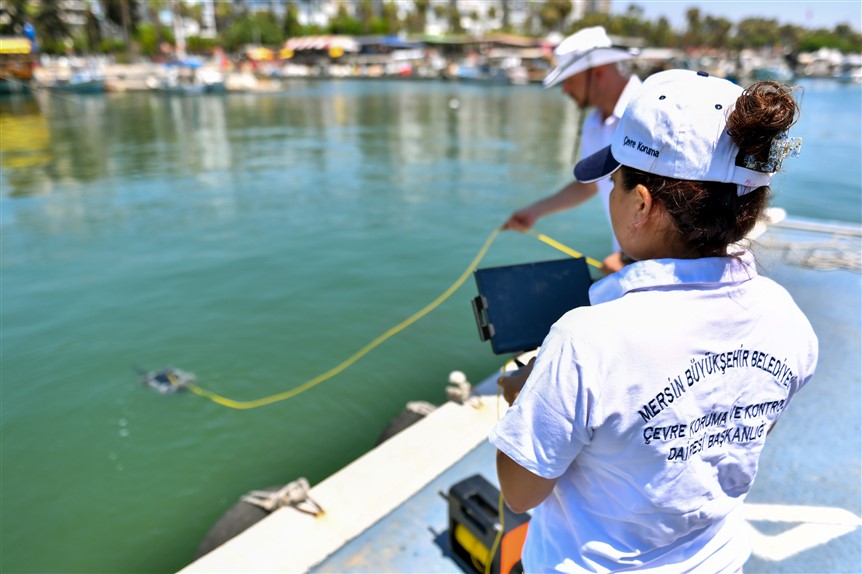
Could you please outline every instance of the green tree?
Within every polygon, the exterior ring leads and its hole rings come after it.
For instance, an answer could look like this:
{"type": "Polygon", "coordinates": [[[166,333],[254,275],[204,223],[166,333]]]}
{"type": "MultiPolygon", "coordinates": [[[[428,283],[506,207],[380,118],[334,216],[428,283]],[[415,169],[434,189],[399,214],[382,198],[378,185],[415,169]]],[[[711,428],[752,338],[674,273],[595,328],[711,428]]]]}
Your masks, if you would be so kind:
{"type": "Polygon", "coordinates": [[[124,32],[124,39],[128,41],[135,29],[139,21],[139,0],[101,0],[104,15],[108,21],[121,28],[124,32]]]}
{"type": "Polygon", "coordinates": [[[710,15],[706,15],[704,20],[702,29],[703,35],[703,40],[706,45],[713,48],[728,48],[730,33],[733,25],[730,21],[722,17],[716,18],[710,15]]]}
{"type": "Polygon", "coordinates": [[[647,37],[649,32],[650,25],[644,18],[644,9],[631,3],[627,8],[626,12],[620,16],[614,18],[619,24],[615,27],[619,29],[615,33],[625,37],[647,37]]]}
{"type": "Polygon", "coordinates": [[[273,46],[282,44],[284,40],[283,32],[274,15],[268,12],[259,12],[252,14],[244,14],[235,19],[224,35],[225,47],[231,51],[235,51],[247,44],[257,44],[273,46]]]}
{"type": "Polygon", "coordinates": [[[687,10],[686,13],[687,29],[682,38],[684,46],[689,48],[694,47],[698,47],[703,44],[702,25],[700,10],[698,8],[692,7],[687,10]]]}
{"type": "Polygon", "coordinates": [[[43,51],[54,53],[61,53],[65,51],[65,41],[71,37],[68,27],[61,16],[60,9],[60,0],[42,0],[34,23],[40,42],[40,46],[43,51]]]}
{"type": "Polygon", "coordinates": [[[857,53],[862,52],[862,34],[853,30],[849,24],[842,23],[835,26],[832,34],[841,40],[839,48],[843,53],[857,53]]]}
{"type": "Polygon", "coordinates": [[[601,26],[609,31],[613,29],[613,18],[608,14],[601,12],[588,12],[579,20],[575,22],[569,27],[568,32],[572,33],[584,28],[596,26],[601,26]]]}
{"type": "Polygon", "coordinates": [[[87,44],[89,51],[95,51],[101,43],[102,39],[101,28],[99,20],[92,11],[93,10],[88,9],[86,14],[85,35],[87,44]]]}
{"type": "Polygon", "coordinates": [[[789,50],[794,52],[798,51],[800,45],[806,31],[801,27],[789,24],[780,26],[778,31],[779,35],[779,40],[782,46],[789,50]]]}
{"type": "Polygon", "coordinates": [[[292,3],[288,3],[282,27],[285,37],[289,38],[299,36],[302,30],[302,26],[299,22],[299,10],[296,4],[292,3]]]}
{"type": "Polygon", "coordinates": [[[403,24],[398,15],[397,6],[391,0],[383,4],[381,13],[380,24],[383,30],[382,34],[390,35],[397,34],[401,31],[403,24]]]}
{"type": "Polygon", "coordinates": [[[561,30],[564,24],[566,19],[571,12],[572,8],[571,0],[545,0],[539,9],[539,19],[544,31],[561,30]]]}
{"type": "Polygon", "coordinates": [[[335,34],[356,35],[362,33],[364,28],[362,23],[350,15],[345,5],[343,3],[339,4],[336,16],[330,21],[329,26],[330,33],[335,34]]]}
{"type": "Polygon", "coordinates": [[[150,24],[142,24],[137,27],[135,34],[135,38],[140,48],[141,53],[151,57],[158,54],[160,41],[159,36],[154,25],[150,24]]]}
{"type": "Polygon", "coordinates": [[[374,6],[370,0],[360,0],[358,7],[359,14],[358,17],[362,27],[362,33],[366,34],[371,33],[373,27],[374,13],[374,6]]]}
{"type": "Polygon", "coordinates": [[[774,19],[754,18],[746,18],[739,22],[737,26],[736,45],[740,47],[752,47],[757,48],[761,47],[774,46],[779,44],[780,38],[778,22],[774,19]]]}
{"type": "Polygon", "coordinates": [[[832,31],[824,28],[805,31],[800,43],[799,51],[808,52],[816,51],[822,48],[836,49],[844,53],[857,53],[862,51],[862,35],[853,31],[847,24],[840,24],[832,31]]]}
{"type": "Polygon", "coordinates": [[[199,22],[202,22],[202,5],[198,3],[193,4],[180,0],[176,4],[176,10],[179,15],[184,18],[192,18],[199,22]]]}
{"type": "Polygon", "coordinates": [[[414,13],[416,16],[415,32],[424,32],[427,21],[427,14],[430,4],[430,0],[414,0],[414,5],[415,9],[414,13]]]}
{"type": "Polygon", "coordinates": [[[511,0],[501,0],[502,14],[502,29],[507,32],[511,32],[511,0]]]}
{"type": "Polygon", "coordinates": [[[442,19],[446,16],[447,12],[447,8],[441,5],[436,5],[433,7],[433,11],[437,19],[442,19]]]}
{"type": "Polygon", "coordinates": [[[170,10],[171,6],[167,0],[149,0],[142,5],[148,20],[153,25],[157,44],[159,46],[164,42],[171,44],[175,44],[174,30],[172,26],[166,26],[162,25],[159,19],[159,13],[163,10],[170,10]]]}
{"type": "Polygon", "coordinates": [[[653,45],[659,47],[670,47],[678,45],[679,39],[678,35],[673,30],[669,22],[666,17],[662,16],[658,20],[652,29],[648,37],[649,42],[653,45]]]}
{"type": "Polygon", "coordinates": [[[4,24],[0,24],[0,34],[7,35],[22,35],[24,24],[29,20],[29,16],[28,12],[30,0],[5,0],[4,5],[5,5],[8,22],[4,24]]]}
{"type": "Polygon", "coordinates": [[[414,0],[414,10],[409,12],[406,16],[404,23],[404,25],[408,32],[416,34],[423,33],[427,22],[427,12],[430,4],[429,0],[414,0]]]}
{"type": "Polygon", "coordinates": [[[457,3],[450,0],[450,4],[446,10],[445,15],[448,23],[449,33],[454,34],[460,34],[464,33],[464,29],[461,23],[461,14],[458,8],[457,3]]]}
{"type": "Polygon", "coordinates": [[[236,17],[230,2],[219,1],[221,2],[214,2],[216,27],[220,31],[225,31],[229,29],[233,23],[236,17]]]}
{"type": "Polygon", "coordinates": [[[188,53],[207,55],[212,54],[219,43],[216,39],[210,38],[203,38],[199,36],[191,36],[186,39],[186,48],[188,53]]]}

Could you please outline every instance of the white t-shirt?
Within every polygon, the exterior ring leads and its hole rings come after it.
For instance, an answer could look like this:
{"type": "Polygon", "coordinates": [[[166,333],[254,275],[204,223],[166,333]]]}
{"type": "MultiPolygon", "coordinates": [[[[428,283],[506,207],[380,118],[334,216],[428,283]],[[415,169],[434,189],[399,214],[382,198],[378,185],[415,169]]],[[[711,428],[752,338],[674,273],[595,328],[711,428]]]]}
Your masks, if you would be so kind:
{"type": "MultiPolygon", "coordinates": [[[[629,101],[638,90],[642,83],[637,76],[632,75],[629,79],[615,105],[612,115],[604,119],[601,112],[597,108],[593,108],[584,121],[582,137],[581,158],[586,157],[610,145],[617,126],[629,101]]],[[[609,196],[613,186],[612,180],[608,177],[596,182],[608,222],[610,223],[609,196]]],[[[615,237],[612,237],[612,252],[620,251],[620,247],[615,237]]]]}
{"type": "Polygon", "coordinates": [[[737,257],[649,260],[635,263],[591,286],[591,306],[571,310],[552,327],[540,350],[532,372],[517,400],[491,432],[490,441],[516,463],[542,477],[559,479],[552,493],[533,513],[523,554],[526,572],[736,572],[751,553],[746,541],[739,537],[743,500],[751,488],[767,432],[814,371],[818,352],[817,339],[808,321],[783,287],[756,273],[750,252],[737,257]]]}

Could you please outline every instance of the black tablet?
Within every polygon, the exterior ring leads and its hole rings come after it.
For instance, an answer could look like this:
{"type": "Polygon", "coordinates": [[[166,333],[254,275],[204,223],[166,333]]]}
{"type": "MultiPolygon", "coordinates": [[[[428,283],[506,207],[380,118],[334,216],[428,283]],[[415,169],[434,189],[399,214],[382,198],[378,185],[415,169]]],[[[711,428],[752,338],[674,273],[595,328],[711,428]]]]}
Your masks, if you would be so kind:
{"type": "Polygon", "coordinates": [[[482,341],[490,340],[493,352],[499,354],[522,352],[539,347],[553,324],[567,311],[580,306],[589,305],[588,291],[592,281],[585,258],[568,258],[560,260],[478,269],[474,273],[479,295],[473,299],[473,308],[482,341]]]}

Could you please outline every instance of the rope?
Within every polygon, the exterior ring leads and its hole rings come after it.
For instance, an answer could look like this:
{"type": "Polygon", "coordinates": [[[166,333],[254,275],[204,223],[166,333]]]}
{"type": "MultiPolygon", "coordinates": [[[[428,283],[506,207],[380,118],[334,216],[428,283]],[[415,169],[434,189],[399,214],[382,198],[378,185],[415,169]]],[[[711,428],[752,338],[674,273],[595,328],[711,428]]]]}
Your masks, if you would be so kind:
{"type": "MultiPolygon", "coordinates": [[[[425,316],[438,307],[463,285],[477,267],[500,232],[499,228],[493,230],[475,257],[458,279],[433,301],[422,309],[377,337],[341,363],[327,371],[290,390],[249,401],[239,401],[225,397],[194,384],[188,384],[187,388],[196,394],[223,406],[239,410],[246,410],[261,407],[292,398],[339,374],[384,342],[425,316]]],[[[581,254],[544,235],[530,232],[547,244],[573,257],[582,257],[581,254]]],[[[600,268],[601,264],[594,259],[586,258],[587,263],[600,268]]]]}

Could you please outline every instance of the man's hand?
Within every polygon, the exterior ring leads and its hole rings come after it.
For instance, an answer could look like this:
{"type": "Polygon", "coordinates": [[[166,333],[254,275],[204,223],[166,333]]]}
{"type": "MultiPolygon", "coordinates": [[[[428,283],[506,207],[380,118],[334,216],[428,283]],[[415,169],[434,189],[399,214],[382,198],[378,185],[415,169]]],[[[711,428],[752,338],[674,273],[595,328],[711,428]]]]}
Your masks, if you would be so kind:
{"type": "Polygon", "coordinates": [[[509,375],[501,376],[498,380],[498,385],[503,389],[503,397],[511,406],[519,394],[533,368],[535,356],[523,367],[509,375]]]}
{"type": "Polygon", "coordinates": [[[520,232],[524,232],[532,228],[539,216],[530,206],[517,211],[512,214],[502,227],[503,230],[515,230],[520,232]]]}

